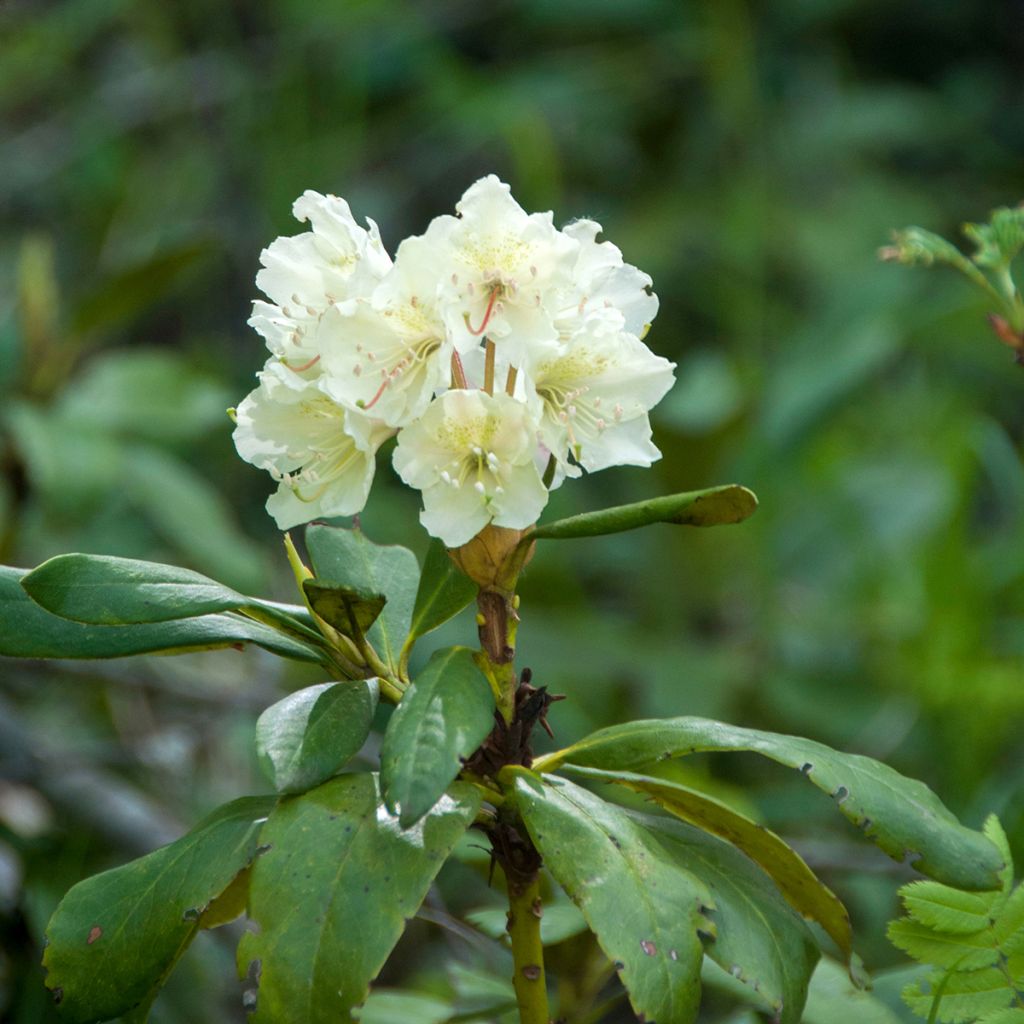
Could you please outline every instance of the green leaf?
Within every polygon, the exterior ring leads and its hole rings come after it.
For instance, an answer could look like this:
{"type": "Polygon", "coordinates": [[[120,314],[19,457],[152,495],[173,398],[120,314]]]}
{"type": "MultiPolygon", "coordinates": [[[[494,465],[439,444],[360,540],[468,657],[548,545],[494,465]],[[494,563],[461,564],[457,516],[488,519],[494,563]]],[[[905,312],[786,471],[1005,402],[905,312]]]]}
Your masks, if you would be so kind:
{"type": "Polygon", "coordinates": [[[446,546],[439,540],[433,539],[428,547],[420,577],[408,635],[403,646],[403,652],[406,656],[417,639],[442,625],[468,605],[476,596],[477,586],[458,570],[448,556],[446,546]]]}
{"type": "Polygon", "coordinates": [[[375,989],[367,999],[365,1004],[358,1012],[359,1024],[443,1024],[452,1016],[453,1012],[449,1002],[429,995],[410,992],[379,990],[375,989]]]}
{"type": "Polygon", "coordinates": [[[615,783],[650,797],[672,814],[733,844],[766,872],[792,907],[801,914],[818,922],[836,943],[848,960],[852,955],[852,932],[848,913],[839,899],[818,878],[798,854],[773,832],[740,814],[721,802],[675,782],[622,771],[612,772],[566,764],[564,770],[588,779],[615,783]]]}
{"type": "Polygon", "coordinates": [[[901,1024],[903,1019],[869,992],[855,987],[851,982],[846,971],[836,962],[823,958],[818,965],[811,980],[802,1024],[838,1024],[842,1022],[854,1022],[858,1024],[901,1024]]]}
{"type": "Polygon", "coordinates": [[[633,819],[659,840],[680,867],[697,878],[710,890],[715,907],[708,912],[716,927],[716,938],[705,946],[706,952],[720,966],[767,1000],[780,1024],[799,1024],[810,978],[819,957],[817,945],[806,925],[784,900],[770,878],[736,848],[692,826],[667,818],[633,813],[633,819]]]}
{"type": "Polygon", "coordinates": [[[978,1018],[976,1024],[1024,1024],[1024,1008],[1016,1007],[1011,1008],[1002,1009],[978,1018]]]}
{"type": "MultiPolygon", "coordinates": [[[[544,946],[557,944],[587,930],[586,920],[574,904],[560,894],[553,903],[545,901],[540,922],[541,940],[544,946]]],[[[479,908],[466,914],[466,919],[490,937],[500,939],[507,934],[508,906],[479,908]]]]}
{"type": "Polygon", "coordinates": [[[387,807],[399,810],[403,828],[415,822],[432,807],[458,773],[463,759],[469,757],[488,735],[494,725],[494,699],[492,690],[476,664],[471,650],[462,646],[437,650],[406,692],[388,723],[381,750],[381,781],[387,807]]]}
{"type": "Polygon", "coordinates": [[[657,523],[667,523],[700,526],[709,526],[737,523],[749,517],[757,508],[757,498],[749,489],[738,485],[726,485],[699,491],[682,493],[582,514],[540,525],[528,535],[530,539],[564,539],[605,535],[634,529],[657,523]]]}
{"type": "Polygon", "coordinates": [[[1024,207],[1011,208],[1003,207],[992,212],[989,223],[983,224],[966,223],[963,228],[964,232],[976,246],[976,251],[972,258],[977,265],[994,268],[1005,268],[1024,248],[1024,207]]]}
{"type": "Polygon", "coordinates": [[[118,557],[72,553],[51,558],[24,576],[22,585],[32,599],[47,611],[66,619],[89,624],[114,626],[166,622],[220,612],[253,609],[262,617],[293,631],[304,629],[314,639],[308,614],[302,609],[245,596],[199,573],[181,567],[118,557]]]}
{"type": "Polygon", "coordinates": [[[409,631],[419,579],[419,567],[413,552],[398,546],[380,546],[373,543],[359,530],[348,530],[313,523],[306,529],[305,538],[315,577],[364,592],[384,595],[388,601],[381,614],[371,628],[367,638],[396,674],[399,669],[401,647],[409,631]]]}
{"type": "Polygon", "coordinates": [[[904,886],[900,891],[907,912],[913,919],[926,926],[953,934],[969,934],[987,926],[995,897],[1001,894],[964,892],[932,881],[915,881],[904,886]]]}
{"type": "Polygon", "coordinates": [[[376,678],[346,682],[334,682],[317,685],[294,692],[264,711],[256,723],[256,748],[264,773],[279,792],[292,793],[308,790],[332,777],[360,750],[370,731],[380,694],[376,678]]]}
{"type": "Polygon", "coordinates": [[[946,968],[955,968],[966,971],[994,965],[1000,957],[995,936],[988,927],[973,933],[946,934],[911,920],[901,919],[890,923],[887,933],[889,940],[898,948],[920,962],[946,968]]]}
{"type": "Polygon", "coordinates": [[[742,728],[693,716],[661,720],[643,720],[599,730],[571,747],[535,760],[535,769],[549,771],[564,763],[616,770],[634,770],[661,759],[711,751],[751,751],[797,770],[834,799],[842,813],[891,857],[911,861],[917,870],[949,885],[972,890],[997,888],[1005,860],[997,847],[981,833],[964,827],[928,787],[868,757],[838,752],[813,740],[742,728]]]}
{"type": "Polygon", "coordinates": [[[375,978],[454,845],[473,820],[481,802],[476,788],[457,783],[414,828],[404,830],[381,806],[375,775],[353,774],[333,779],[303,795],[282,800],[264,827],[261,839],[269,848],[253,869],[249,916],[259,930],[243,934],[238,951],[239,973],[255,982],[253,1024],[275,1024],[294,1020],[309,1024],[335,1024],[351,1020],[351,1010],[365,1001],[370,981],[375,978]]]}
{"type": "Polygon", "coordinates": [[[714,904],[709,888],[669,856],[659,842],[624,810],[565,780],[551,776],[541,779],[525,769],[505,769],[514,776],[515,803],[546,866],[582,912],[604,952],[616,966],[636,1014],[661,1024],[693,1024],[700,1006],[700,969],[704,951],[700,935],[713,936],[714,926],[706,915],[714,904]]]}
{"type": "Polygon", "coordinates": [[[262,623],[234,613],[208,615],[159,623],[116,626],[90,625],[74,622],[49,613],[31,599],[20,584],[28,571],[0,565],[0,655],[29,658],[112,658],[151,653],[177,653],[240,646],[246,643],[254,643],[280,656],[315,663],[321,661],[321,652],[309,644],[286,635],[262,623]]]}
{"type": "Polygon", "coordinates": [[[49,922],[43,962],[47,972],[46,983],[59,1003],[62,1019],[81,1024],[108,1020],[149,1002],[199,928],[203,912],[255,858],[262,823],[274,805],[274,797],[238,799],[217,810],[181,839],[140,859],[80,882],[67,893],[49,922]]]}
{"type": "Polygon", "coordinates": [[[998,294],[983,273],[954,245],[940,236],[920,227],[913,226],[893,232],[893,244],[879,251],[883,259],[896,261],[906,265],[932,266],[937,263],[950,266],[960,271],[982,289],[998,298],[998,294]]]}
{"type": "MultiPolygon", "coordinates": [[[[952,972],[947,979],[942,993],[937,1020],[951,1024],[973,1020],[980,1016],[1009,1007],[1014,998],[1014,991],[1003,972],[998,967],[989,967],[967,972],[952,972]]],[[[927,992],[919,983],[907,987],[902,994],[903,999],[916,1015],[927,1018],[931,1012],[935,991],[944,978],[940,972],[930,978],[927,992]]]]}
{"type": "Polygon", "coordinates": [[[384,595],[313,578],[303,581],[303,589],[313,611],[345,636],[354,637],[365,636],[380,615],[386,603],[384,595]]]}

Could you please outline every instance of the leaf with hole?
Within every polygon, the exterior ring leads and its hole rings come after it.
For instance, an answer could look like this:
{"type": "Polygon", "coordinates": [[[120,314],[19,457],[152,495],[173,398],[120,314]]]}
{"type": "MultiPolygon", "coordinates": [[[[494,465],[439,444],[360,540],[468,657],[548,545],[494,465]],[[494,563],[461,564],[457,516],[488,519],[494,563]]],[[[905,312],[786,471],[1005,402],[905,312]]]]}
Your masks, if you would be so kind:
{"type": "Polygon", "coordinates": [[[509,768],[504,771],[514,780],[514,801],[546,866],[583,914],[608,958],[614,963],[637,1015],[664,1024],[691,1024],[696,1020],[701,998],[700,970],[704,952],[701,935],[711,939],[716,929],[709,916],[714,903],[710,889],[668,853],[658,840],[626,811],[567,781],[550,775],[542,779],[526,769],[509,768]]]}
{"type": "Polygon", "coordinates": [[[811,932],[778,892],[771,878],[736,848],[692,826],[669,818],[633,813],[632,818],[660,842],[678,866],[700,880],[712,894],[713,908],[707,912],[716,927],[714,940],[705,944],[706,953],[720,966],[767,1000],[779,1024],[800,1024],[810,978],[820,955],[811,932]]]}
{"type": "Polygon", "coordinates": [[[792,907],[802,915],[816,921],[836,943],[848,960],[852,955],[852,931],[848,913],[838,897],[821,882],[799,855],[775,833],[740,814],[721,802],[673,781],[622,771],[613,772],[565,764],[563,770],[586,779],[619,784],[635,792],[648,796],[669,812],[733,844],[766,872],[792,907]]]}
{"type": "Polygon", "coordinates": [[[998,887],[1004,860],[998,848],[982,833],[964,827],[923,782],[905,777],[883,763],[864,756],[839,752],[812,740],[738,727],[693,716],[661,720],[643,720],[601,729],[568,748],[537,759],[534,768],[548,772],[564,763],[614,770],[636,770],[665,758],[684,756],[700,752],[753,752],[795,769],[834,799],[841,812],[891,857],[911,863],[918,871],[959,889],[986,890],[998,887]]]}
{"type": "Polygon", "coordinates": [[[415,827],[404,830],[382,805],[375,775],[351,774],[338,777],[300,796],[284,798],[269,818],[260,840],[269,847],[253,867],[249,914],[257,930],[244,933],[238,948],[239,971],[253,986],[246,1000],[253,1007],[252,1024],[275,1024],[294,1020],[309,1024],[333,1024],[351,1020],[351,1010],[365,1001],[368,990],[458,839],[473,821],[481,802],[476,788],[458,782],[415,827]]]}
{"type": "Polygon", "coordinates": [[[212,813],[184,837],[140,859],[77,883],[64,897],[47,926],[43,964],[47,971],[46,983],[59,1003],[62,1018],[75,1024],[105,1021],[149,1003],[200,927],[203,914],[257,855],[261,825],[276,803],[273,797],[250,797],[234,801],[212,813]]]}

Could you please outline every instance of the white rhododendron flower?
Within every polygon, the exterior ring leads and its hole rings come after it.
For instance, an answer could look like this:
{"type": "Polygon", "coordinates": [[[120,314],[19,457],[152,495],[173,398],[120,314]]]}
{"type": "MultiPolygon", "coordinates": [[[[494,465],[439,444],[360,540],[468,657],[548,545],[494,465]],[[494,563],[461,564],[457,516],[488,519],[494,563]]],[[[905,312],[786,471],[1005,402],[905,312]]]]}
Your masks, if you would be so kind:
{"type": "Polygon", "coordinates": [[[473,184],[456,206],[459,216],[435,217],[424,236],[425,249],[447,272],[440,283],[443,312],[459,352],[476,347],[484,336],[503,343],[507,360],[518,366],[533,343],[558,339],[551,299],[570,285],[572,269],[578,253],[578,242],[553,227],[553,214],[527,214],[512,197],[509,187],[491,175],[473,184]]]}
{"type": "Polygon", "coordinates": [[[282,530],[321,516],[351,515],[360,511],[365,504],[374,475],[376,450],[393,431],[356,410],[346,408],[333,401],[315,380],[296,387],[282,376],[291,372],[274,366],[261,374],[259,386],[237,407],[234,441],[241,458],[267,471],[279,482],[278,491],[267,501],[267,509],[282,530]]]}
{"type": "Polygon", "coordinates": [[[423,492],[424,509],[420,519],[431,534],[440,537],[450,548],[464,544],[489,523],[520,530],[534,523],[549,498],[534,460],[537,427],[526,405],[505,394],[490,395],[478,390],[449,390],[431,405],[421,419],[400,433],[394,456],[394,467],[405,482],[423,492]]]}
{"type": "Polygon", "coordinates": [[[565,464],[568,475],[578,475],[568,464],[569,459],[591,472],[613,465],[648,466],[661,455],[653,443],[647,413],[665,394],[674,383],[673,364],[651,352],[638,338],[601,319],[589,319],[566,344],[537,347],[528,366],[529,379],[540,406],[540,439],[557,460],[565,464]]]}
{"type": "Polygon", "coordinates": [[[307,190],[293,205],[293,214],[300,222],[309,222],[312,230],[293,236],[279,238],[261,253],[262,268],[256,278],[257,285],[272,302],[254,301],[250,323],[264,338],[270,351],[299,375],[314,376],[319,353],[317,330],[322,315],[336,303],[370,292],[389,270],[392,262],[383,247],[376,224],[369,220],[369,231],[357,225],[345,200],[307,190]]]}
{"type": "Polygon", "coordinates": [[[307,191],[294,205],[295,216],[312,230],[273,242],[262,254],[257,283],[271,301],[256,301],[250,323],[266,340],[271,353],[255,390],[237,408],[234,440],[242,457],[269,472],[279,485],[267,508],[283,529],[322,516],[355,515],[367,502],[379,446],[397,433],[393,467],[405,483],[423,492],[422,524],[452,548],[468,541],[489,524],[523,530],[537,521],[551,490],[567,478],[617,465],[649,465],[661,455],[652,442],[648,413],[672,385],[674,365],[651,352],[642,339],[659,308],[648,276],[625,261],[617,246],[598,239],[600,225],[584,218],[557,230],[551,213],[528,214],[513,200],[509,187],[491,175],[470,186],[451,215],[434,218],[424,234],[403,240],[392,263],[374,223],[360,227],[344,200],[307,191]]]}

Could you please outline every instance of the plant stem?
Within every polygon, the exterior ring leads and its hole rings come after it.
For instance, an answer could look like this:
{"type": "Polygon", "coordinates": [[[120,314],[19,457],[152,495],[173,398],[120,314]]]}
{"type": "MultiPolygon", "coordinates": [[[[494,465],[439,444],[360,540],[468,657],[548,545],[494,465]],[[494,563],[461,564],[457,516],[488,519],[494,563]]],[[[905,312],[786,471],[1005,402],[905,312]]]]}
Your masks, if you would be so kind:
{"type": "Polygon", "coordinates": [[[513,982],[518,1004],[521,1024],[550,1024],[540,927],[542,908],[538,873],[531,880],[524,884],[508,881],[509,900],[508,931],[511,941],[514,965],[513,982]]]}
{"type": "Polygon", "coordinates": [[[490,677],[495,693],[497,707],[506,723],[511,723],[515,707],[516,679],[514,665],[515,642],[518,623],[517,600],[513,595],[491,588],[481,588],[478,594],[478,627],[484,671],[490,677]]]}

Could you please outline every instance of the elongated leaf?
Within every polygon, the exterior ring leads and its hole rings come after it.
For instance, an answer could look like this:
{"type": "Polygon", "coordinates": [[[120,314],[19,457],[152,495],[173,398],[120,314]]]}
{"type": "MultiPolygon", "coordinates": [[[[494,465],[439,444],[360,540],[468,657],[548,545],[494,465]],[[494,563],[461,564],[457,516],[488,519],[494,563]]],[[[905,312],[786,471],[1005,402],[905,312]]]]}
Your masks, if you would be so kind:
{"type": "Polygon", "coordinates": [[[699,879],[678,864],[652,835],[624,810],[567,781],[550,775],[541,779],[524,769],[505,769],[515,778],[515,801],[532,838],[549,870],[582,912],[602,948],[616,966],[636,1014],[660,1024],[692,1024],[698,1012],[701,992],[700,969],[704,951],[700,935],[713,936],[714,926],[706,915],[714,905],[711,892],[699,879]]]}
{"type": "Polygon", "coordinates": [[[836,943],[848,960],[852,954],[852,932],[848,913],[839,899],[816,876],[799,855],[772,831],[740,814],[721,802],[672,781],[621,771],[616,772],[566,765],[564,770],[585,778],[615,783],[649,796],[669,812],[726,840],[741,850],[770,876],[789,904],[799,913],[818,922],[836,943]]]}
{"type": "Polygon", "coordinates": [[[344,635],[350,637],[365,636],[385,607],[386,599],[382,594],[364,591],[356,588],[313,578],[303,581],[303,589],[314,612],[344,635]]]}
{"type": "Polygon", "coordinates": [[[351,1020],[350,1010],[365,1001],[370,981],[376,976],[460,835],[472,822],[481,802],[477,789],[458,783],[416,827],[404,831],[382,806],[375,775],[355,774],[338,777],[303,795],[282,800],[260,835],[269,850],[254,864],[249,913],[259,931],[244,933],[238,949],[239,972],[257,986],[247,1001],[255,1003],[252,1024],[280,1024],[284,1021],[301,1021],[305,1024],[335,1024],[351,1020]]]}
{"type": "Polygon", "coordinates": [[[111,658],[150,653],[172,653],[240,646],[246,643],[254,643],[280,656],[315,663],[321,661],[321,653],[313,646],[246,617],[232,613],[208,615],[159,623],[117,626],[86,625],[52,615],[31,599],[19,583],[28,571],[0,565],[0,655],[29,658],[111,658]]]}
{"type": "Polygon", "coordinates": [[[457,569],[449,557],[445,545],[435,538],[428,547],[416,595],[408,637],[405,642],[404,650],[409,650],[418,638],[437,628],[457,614],[473,600],[477,591],[476,585],[457,569]]]}
{"type": "Polygon", "coordinates": [[[937,1020],[944,1022],[956,1022],[971,1021],[985,1015],[995,1015],[998,1011],[1008,1008],[1015,999],[1015,991],[1004,972],[996,967],[987,967],[979,970],[967,972],[955,972],[944,980],[941,972],[932,977],[926,991],[920,984],[909,985],[902,994],[904,1001],[920,1017],[927,1018],[932,1008],[936,988],[945,980],[945,986],[942,993],[937,1020]]]}
{"type": "Polygon", "coordinates": [[[661,842],[678,865],[698,878],[710,890],[715,907],[708,914],[716,926],[716,938],[706,946],[707,955],[740,981],[766,998],[780,1024],[799,1024],[811,975],[819,958],[818,947],[808,928],[782,897],[770,878],[736,848],[690,825],[663,817],[634,814],[633,819],[661,842]]]}
{"type": "Polygon", "coordinates": [[[757,498],[750,490],[738,485],[726,485],[699,491],[682,493],[582,514],[538,526],[529,536],[533,539],[566,539],[611,534],[659,523],[665,523],[704,526],[738,523],[749,517],[757,509],[757,498]]]}
{"type": "Polygon", "coordinates": [[[239,799],[217,810],[181,839],[140,859],[88,879],[73,887],[60,903],[47,928],[48,943],[42,961],[48,973],[46,980],[65,1020],[81,1024],[112,1019],[150,1001],[198,929],[203,912],[255,858],[262,824],[274,805],[274,798],[255,797],[239,799]]]}
{"type": "Polygon", "coordinates": [[[904,1017],[895,1013],[884,1003],[869,992],[855,987],[850,981],[845,970],[836,962],[823,958],[817,967],[811,981],[802,1024],[840,1024],[845,1021],[854,1024],[903,1024],[904,1017]]]}
{"type": "Polygon", "coordinates": [[[388,601],[382,612],[369,631],[368,639],[393,670],[398,673],[401,648],[409,630],[419,579],[418,563],[412,552],[399,546],[381,546],[371,543],[360,530],[347,530],[313,523],[306,530],[305,539],[315,577],[364,592],[384,595],[388,601]]]}
{"type": "Polygon", "coordinates": [[[535,769],[548,771],[563,763],[617,770],[634,770],[661,759],[708,751],[751,751],[798,770],[816,786],[833,797],[843,814],[890,856],[911,861],[916,869],[953,887],[975,890],[998,888],[1003,861],[1001,851],[981,833],[964,827],[928,787],[868,757],[841,753],[812,740],[732,726],[696,717],[682,717],[663,720],[644,720],[600,730],[571,747],[536,760],[535,769]]]}
{"type": "Polygon", "coordinates": [[[96,625],[127,625],[164,622],[226,611],[253,609],[265,618],[293,630],[309,627],[310,619],[303,609],[245,596],[201,574],[182,567],[109,556],[72,553],[51,558],[24,576],[22,585],[32,599],[47,611],[66,619],[96,625]]]}
{"type": "Polygon", "coordinates": [[[292,793],[310,789],[334,775],[360,750],[370,730],[379,697],[379,687],[376,679],[319,684],[292,693],[263,712],[256,724],[256,748],[265,774],[279,792],[292,793]]]}
{"type": "Polygon", "coordinates": [[[470,757],[494,726],[494,699],[492,690],[473,660],[473,652],[464,647],[452,647],[436,652],[405,694],[388,724],[381,751],[381,782],[388,808],[399,811],[403,828],[412,824],[430,809],[459,772],[463,758],[470,757]]]}

